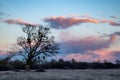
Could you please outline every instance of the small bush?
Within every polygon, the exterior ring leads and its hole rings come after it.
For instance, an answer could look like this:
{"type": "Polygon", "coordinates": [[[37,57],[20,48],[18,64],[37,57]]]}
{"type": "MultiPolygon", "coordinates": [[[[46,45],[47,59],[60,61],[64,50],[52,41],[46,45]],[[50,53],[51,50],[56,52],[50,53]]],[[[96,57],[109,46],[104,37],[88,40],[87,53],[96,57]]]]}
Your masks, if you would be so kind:
{"type": "Polygon", "coordinates": [[[43,69],[39,69],[37,70],[35,71],[37,72],[47,72],[43,69]]]}

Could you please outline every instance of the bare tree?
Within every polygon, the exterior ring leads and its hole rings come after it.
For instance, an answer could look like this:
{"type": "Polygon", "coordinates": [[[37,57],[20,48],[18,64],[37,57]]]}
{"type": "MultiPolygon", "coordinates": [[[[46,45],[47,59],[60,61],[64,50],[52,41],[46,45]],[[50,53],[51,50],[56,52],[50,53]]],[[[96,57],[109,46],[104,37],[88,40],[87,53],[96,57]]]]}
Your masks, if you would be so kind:
{"type": "Polygon", "coordinates": [[[40,61],[44,60],[47,56],[51,56],[56,54],[57,52],[58,54],[58,44],[54,42],[54,37],[49,35],[50,31],[50,29],[45,27],[41,25],[36,26],[32,25],[25,25],[25,27],[22,27],[22,31],[27,35],[25,37],[21,36],[23,37],[18,37],[17,42],[17,43],[21,48],[18,55],[19,55],[23,56],[26,62],[27,69],[30,69],[31,66],[39,61],[40,61]]]}

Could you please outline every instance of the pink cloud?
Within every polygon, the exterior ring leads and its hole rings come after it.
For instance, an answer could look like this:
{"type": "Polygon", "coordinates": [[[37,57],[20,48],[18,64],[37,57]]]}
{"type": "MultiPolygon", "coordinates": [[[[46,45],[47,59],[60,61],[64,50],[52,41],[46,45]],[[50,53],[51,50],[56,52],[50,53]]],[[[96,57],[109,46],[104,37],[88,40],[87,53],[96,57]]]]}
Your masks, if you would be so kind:
{"type": "Polygon", "coordinates": [[[57,27],[61,28],[59,27],[64,28],[68,28],[68,27],[80,24],[85,23],[98,23],[100,22],[96,19],[86,18],[78,18],[70,17],[72,18],[68,17],[62,16],[57,17],[53,16],[54,17],[45,18],[44,20],[45,22],[49,22],[50,23],[50,27],[51,26],[54,28],[59,28],[57,27]]]}
{"type": "Polygon", "coordinates": [[[95,59],[104,60],[115,61],[116,59],[116,55],[115,54],[116,52],[120,52],[120,51],[109,50],[108,48],[105,48],[101,49],[90,51],[92,53],[99,56],[99,57],[95,59]]]}
{"type": "Polygon", "coordinates": [[[113,26],[120,26],[120,22],[116,23],[118,22],[112,21],[108,23],[113,26]]]}
{"type": "Polygon", "coordinates": [[[69,54],[63,58],[66,60],[70,60],[74,59],[79,62],[80,61],[94,61],[93,58],[93,56],[89,54],[80,54],[76,53],[73,53],[69,54]]]}
{"type": "Polygon", "coordinates": [[[114,52],[106,48],[103,48],[101,49],[90,51],[89,52],[96,54],[100,56],[107,56],[113,53],[114,52]]]}
{"type": "Polygon", "coordinates": [[[62,50],[66,52],[66,54],[69,54],[66,56],[64,56],[64,59],[71,60],[72,58],[78,61],[95,61],[100,60],[104,61],[102,60],[114,61],[114,60],[118,58],[116,57],[120,52],[120,46],[119,39],[120,41],[119,37],[120,39],[119,34],[119,32],[116,32],[113,34],[106,37],[110,37],[106,39],[106,38],[98,36],[91,36],[83,38],[77,38],[72,34],[69,33],[71,32],[64,32],[60,35],[60,39],[62,40],[61,44],[62,42],[61,46],[64,48],[62,50]]]}
{"type": "Polygon", "coordinates": [[[116,40],[117,39],[117,35],[116,34],[112,34],[110,40],[110,42],[112,42],[116,40]]]}
{"type": "Polygon", "coordinates": [[[88,16],[84,15],[86,16],[75,17],[75,16],[68,17],[62,16],[54,17],[56,16],[45,18],[44,21],[49,23],[50,26],[56,29],[63,29],[68,28],[75,25],[79,25],[83,23],[96,23],[94,24],[99,23],[108,23],[112,26],[120,26],[120,22],[117,22],[113,20],[105,20],[107,19],[102,20],[94,18],[90,17],[92,16],[88,16]]]}
{"type": "Polygon", "coordinates": [[[88,51],[91,53],[98,55],[102,58],[107,58],[105,59],[111,58],[112,61],[114,59],[115,61],[116,53],[119,53],[120,55],[120,46],[119,39],[115,39],[117,40],[115,41],[110,44],[109,45],[108,47],[94,50],[88,51]]]}
{"type": "Polygon", "coordinates": [[[115,26],[120,26],[120,22],[116,22],[113,20],[101,20],[101,23],[107,23],[107,21],[110,25],[115,26]]]}
{"type": "Polygon", "coordinates": [[[102,55],[98,55],[91,53],[87,52],[83,54],[79,53],[72,53],[67,55],[62,58],[66,60],[70,60],[74,59],[79,62],[79,61],[84,62],[84,61],[87,62],[91,62],[100,60],[101,61],[107,60],[110,61],[114,61],[115,59],[113,55],[106,55],[108,56],[102,55]]]}
{"type": "Polygon", "coordinates": [[[111,50],[108,48],[103,48],[101,49],[93,50],[89,50],[84,53],[71,53],[64,57],[65,60],[69,60],[74,59],[77,61],[86,61],[90,62],[91,61],[96,61],[101,60],[102,61],[106,60],[114,62],[116,59],[116,54],[114,53],[119,52],[120,54],[120,50],[113,50],[115,49],[111,50]]]}
{"type": "Polygon", "coordinates": [[[8,54],[5,52],[5,51],[0,50],[0,55],[8,54]]]}
{"type": "Polygon", "coordinates": [[[10,19],[6,20],[3,20],[3,22],[5,22],[9,24],[17,24],[29,26],[36,26],[36,24],[30,23],[20,19],[16,20],[10,19]]]}

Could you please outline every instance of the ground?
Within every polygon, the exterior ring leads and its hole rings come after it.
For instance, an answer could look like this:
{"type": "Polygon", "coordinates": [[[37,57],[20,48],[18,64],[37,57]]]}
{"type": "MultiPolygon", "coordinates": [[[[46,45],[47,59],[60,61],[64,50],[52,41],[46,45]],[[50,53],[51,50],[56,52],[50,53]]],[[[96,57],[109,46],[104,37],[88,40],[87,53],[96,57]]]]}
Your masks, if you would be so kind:
{"type": "Polygon", "coordinates": [[[0,80],[120,80],[120,69],[116,69],[104,70],[92,70],[88,69],[84,70],[62,70],[52,69],[48,69],[50,70],[46,70],[46,72],[41,72],[29,71],[31,72],[22,71],[18,72],[14,71],[0,71],[0,80]]]}

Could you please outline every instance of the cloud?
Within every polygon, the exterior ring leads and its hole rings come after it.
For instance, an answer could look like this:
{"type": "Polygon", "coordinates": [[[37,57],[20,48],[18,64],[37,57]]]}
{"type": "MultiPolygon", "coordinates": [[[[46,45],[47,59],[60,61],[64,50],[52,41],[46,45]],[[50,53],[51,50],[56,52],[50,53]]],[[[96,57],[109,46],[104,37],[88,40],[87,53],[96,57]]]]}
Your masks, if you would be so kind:
{"type": "Polygon", "coordinates": [[[110,40],[108,41],[113,42],[117,40],[120,35],[120,32],[115,32],[109,35],[104,35],[111,38],[108,39],[110,40]]]}
{"type": "Polygon", "coordinates": [[[116,22],[113,20],[101,20],[101,23],[107,23],[107,21],[110,25],[115,26],[120,26],[120,22],[116,22]]]}
{"type": "Polygon", "coordinates": [[[120,26],[120,21],[119,23],[112,21],[108,23],[111,25],[114,26],[120,26]]]}
{"type": "Polygon", "coordinates": [[[116,16],[110,16],[111,18],[120,19],[120,17],[116,16]]]}
{"type": "Polygon", "coordinates": [[[110,40],[110,42],[112,42],[116,40],[117,39],[117,35],[116,34],[112,34],[110,40]]]}
{"type": "Polygon", "coordinates": [[[77,36],[76,36],[72,33],[68,31],[64,30],[63,30],[59,36],[61,48],[59,49],[61,49],[61,53],[66,54],[66,56],[63,56],[63,59],[67,60],[71,60],[73,58],[78,61],[93,61],[102,60],[102,61],[106,60],[114,62],[117,58],[118,60],[118,56],[116,55],[120,55],[120,42],[119,44],[120,38],[120,32],[115,32],[112,34],[104,36],[92,36],[81,38],[77,36]]]}
{"type": "MultiPolygon", "coordinates": [[[[58,29],[63,29],[71,27],[75,25],[79,25],[85,23],[96,23],[94,24],[98,23],[100,24],[101,23],[109,23],[109,25],[114,26],[120,26],[120,22],[116,22],[115,20],[108,20],[104,19],[102,20],[95,18],[92,17],[88,15],[78,16],[76,18],[75,14],[73,17],[73,15],[70,17],[61,16],[55,17],[57,16],[49,17],[45,18],[44,21],[45,23],[46,21],[49,25],[50,26],[53,28],[58,29]]],[[[118,17],[112,16],[110,17],[116,18],[118,17]]]]}
{"type": "Polygon", "coordinates": [[[72,54],[69,54],[65,56],[64,57],[65,60],[70,60],[74,59],[79,62],[80,61],[95,61],[95,57],[92,55],[87,53],[85,54],[78,53],[80,54],[76,53],[78,54],[74,53],[70,53],[72,54]]]}
{"type": "Polygon", "coordinates": [[[0,50],[0,55],[8,54],[5,52],[5,51],[0,50]]]}
{"type": "Polygon", "coordinates": [[[103,47],[96,49],[92,50],[88,50],[84,51],[84,53],[79,52],[77,53],[70,53],[63,57],[63,59],[68,60],[75,59],[77,61],[88,61],[88,62],[92,61],[96,61],[101,60],[102,61],[107,60],[113,62],[117,59],[119,59],[119,57],[118,57],[120,54],[120,45],[119,41],[120,39],[117,39],[119,40],[115,40],[117,41],[110,44],[109,45],[108,47],[103,47]]]}
{"type": "Polygon", "coordinates": [[[75,35],[76,34],[71,31],[67,30],[61,30],[61,31],[58,36],[59,40],[59,42],[62,41],[63,42],[68,41],[72,41],[74,38],[75,41],[80,39],[79,38],[79,37],[75,35]]]}
{"type": "MultiPolygon", "coordinates": [[[[116,47],[116,45],[110,45],[110,46],[106,48],[102,48],[97,50],[89,51],[91,53],[95,54],[99,56],[98,59],[101,60],[105,60],[114,61],[119,57],[117,55],[119,54],[120,56],[120,51],[117,47],[116,49],[112,47],[116,47]]],[[[119,47],[120,49],[120,46],[119,47]]]]}
{"type": "Polygon", "coordinates": [[[50,26],[57,29],[59,28],[63,28],[61,29],[66,28],[76,25],[78,25],[84,23],[96,23],[100,22],[96,19],[84,18],[67,17],[63,16],[56,17],[52,16],[54,17],[45,18],[44,21],[49,23],[50,26]]]}
{"type": "Polygon", "coordinates": [[[61,50],[65,53],[69,54],[70,53],[83,53],[89,50],[94,50],[103,48],[108,46],[109,45],[109,41],[105,40],[104,39],[92,36],[84,38],[83,39],[75,40],[74,41],[74,37],[72,40],[65,41],[63,41],[59,44],[61,45],[61,50]]]}
{"type": "MultiPolygon", "coordinates": [[[[114,26],[120,26],[120,22],[117,22],[113,20],[108,20],[104,19],[102,20],[95,18],[92,17],[88,15],[82,15],[78,17],[72,17],[74,16],[69,17],[61,16],[56,17],[56,16],[44,18],[43,20],[45,20],[43,21],[48,23],[50,27],[57,29],[65,29],[71,27],[75,25],[79,25],[85,23],[95,23],[93,24],[100,23],[98,24],[103,23],[109,23],[109,25],[114,26]]],[[[15,19],[9,19],[7,20],[3,20],[3,22],[5,22],[9,24],[16,24],[30,26],[31,25],[32,26],[36,26],[36,24],[30,23],[25,21],[21,19],[13,20],[15,19]]],[[[6,15],[4,13],[0,12],[0,15],[6,15]]]]}
{"type": "Polygon", "coordinates": [[[59,41],[57,42],[59,42],[61,46],[60,50],[63,51],[60,53],[68,53],[66,54],[73,53],[83,53],[83,55],[86,51],[91,50],[95,50],[108,47],[108,45],[111,43],[110,38],[112,37],[108,36],[107,37],[105,36],[106,37],[95,35],[83,36],[82,34],[82,37],[79,33],[79,36],[73,32],[69,30],[63,30],[59,33],[58,38],[59,41]]]}
{"type": "Polygon", "coordinates": [[[36,24],[30,23],[20,19],[16,20],[10,19],[6,20],[3,20],[3,22],[5,22],[9,24],[16,24],[29,26],[36,26],[36,24]]]}
{"type": "MultiPolygon", "coordinates": [[[[118,50],[112,49],[114,50],[109,49],[109,46],[108,48],[104,48],[96,50],[95,50],[89,52],[96,54],[100,56],[106,56],[107,57],[108,56],[114,54],[112,53],[120,52],[120,50],[118,50]]],[[[107,59],[108,58],[106,58],[106,59],[107,59]]]]}
{"type": "Polygon", "coordinates": [[[115,32],[114,34],[118,35],[119,36],[120,36],[120,32],[115,32]]]}
{"type": "Polygon", "coordinates": [[[83,62],[87,62],[100,61],[98,60],[102,61],[106,60],[110,61],[115,62],[113,61],[114,57],[110,55],[104,56],[97,55],[92,53],[87,52],[83,54],[79,53],[72,53],[67,55],[62,58],[66,60],[70,60],[74,59],[79,62],[79,61],[83,62]]]}
{"type": "Polygon", "coordinates": [[[89,51],[89,52],[97,55],[101,57],[101,58],[105,58],[108,59],[109,58],[110,59],[111,57],[111,60],[115,60],[117,56],[116,54],[120,54],[120,43],[119,42],[120,38],[117,38],[115,41],[110,44],[109,45],[108,47],[94,50],[89,51]]]}

